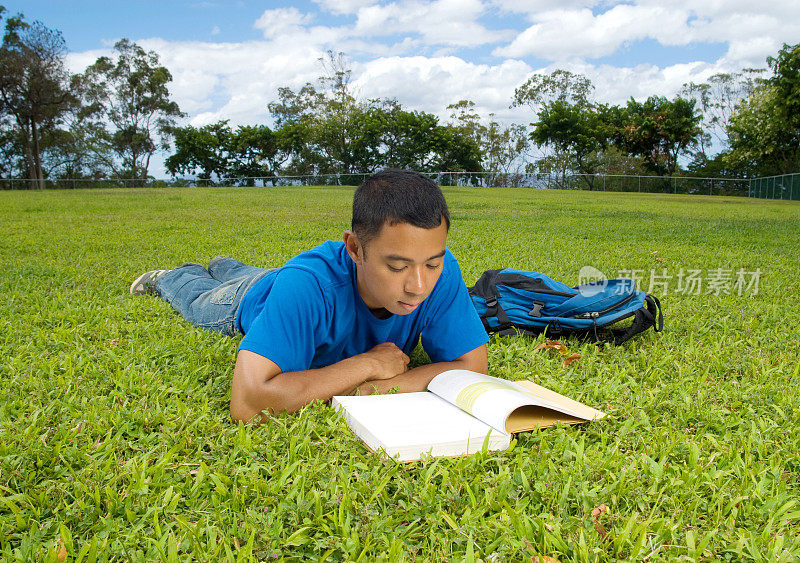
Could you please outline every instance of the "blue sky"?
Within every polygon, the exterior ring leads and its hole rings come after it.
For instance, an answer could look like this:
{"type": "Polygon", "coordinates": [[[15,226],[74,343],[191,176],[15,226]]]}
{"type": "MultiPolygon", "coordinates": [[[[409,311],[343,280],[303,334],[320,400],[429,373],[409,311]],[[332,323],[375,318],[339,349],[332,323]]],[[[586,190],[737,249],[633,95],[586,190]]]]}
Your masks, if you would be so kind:
{"type": "MultiPolygon", "coordinates": [[[[36,0],[14,1],[4,0],[8,13],[23,12],[27,20],[38,20],[62,32],[70,50],[76,52],[99,49],[122,37],[134,39],[161,38],[173,41],[199,41],[218,43],[262,40],[264,34],[252,24],[267,10],[293,7],[302,13],[312,15],[311,24],[328,26],[344,25],[356,18],[352,15],[332,13],[314,2],[249,2],[241,0],[212,0],[168,1],[136,0],[126,3],[92,0],[36,0]]],[[[655,39],[645,38],[626,43],[610,55],[594,58],[598,63],[616,66],[632,66],[649,63],[661,66],[697,61],[714,62],[724,54],[727,48],[726,41],[698,41],[685,45],[664,45],[655,39]]],[[[528,27],[528,21],[517,12],[510,11],[499,5],[488,4],[478,20],[488,29],[522,32],[528,27]]],[[[493,44],[476,47],[465,47],[455,50],[460,55],[474,61],[491,64],[504,57],[492,54],[493,44]]],[[[547,59],[530,55],[521,57],[532,65],[547,63],[547,59]]],[[[588,4],[594,16],[603,14],[603,7],[588,4]]],[[[384,38],[390,40],[402,39],[404,33],[384,38]]],[[[422,46],[420,53],[433,50],[422,46]]]]}
{"type": "Polygon", "coordinates": [[[748,0],[397,0],[310,0],[291,2],[254,2],[243,0],[131,0],[127,2],[88,0],[0,0],[11,14],[22,11],[29,21],[38,19],[48,26],[62,31],[70,51],[67,64],[78,73],[99,56],[110,53],[114,41],[124,36],[159,54],[161,62],[174,74],[170,92],[195,126],[227,118],[233,124],[271,123],[266,108],[281,86],[298,87],[323,73],[318,59],[328,50],[345,52],[352,67],[355,91],[363,97],[392,97],[411,109],[429,111],[447,120],[447,105],[462,99],[473,100],[480,114],[494,114],[500,121],[528,123],[535,117],[529,108],[508,108],[515,89],[534,73],[563,68],[589,77],[595,86],[595,99],[605,103],[624,103],[630,96],[641,100],[652,94],[675,96],[685,82],[703,82],[712,74],[765,66],[765,57],[775,54],[784,42],[792,44],[800,40],[800,8],[797,0],[774,0],[759,3],[748,0]]]}

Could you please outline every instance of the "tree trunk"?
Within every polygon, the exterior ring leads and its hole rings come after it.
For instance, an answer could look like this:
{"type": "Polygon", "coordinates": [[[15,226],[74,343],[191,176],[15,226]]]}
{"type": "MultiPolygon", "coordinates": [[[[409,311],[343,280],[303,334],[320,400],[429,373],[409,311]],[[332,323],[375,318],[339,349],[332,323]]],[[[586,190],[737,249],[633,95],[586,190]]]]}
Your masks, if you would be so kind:
{"type": "Polygon", "coordinates": [[[16,116],[18,125],[20,126],[23,148],[24,148],[27,171],[27,177],[29,181],[28,189],[33,189],[36,181],[35,167],[34,163],[29,124],[27,120],[16,116]]]}
{"type": "Polygon", "coordinates": [[[149,167],[149,163],[152,155],[152,153],[148,152],[147,155],[144,165],[142,173],[142,180],[143,184],[146,184],[149,167]]]}
{"type": "Polygon", "coordinates": [[[36,185],[38,189],[43,190],[44,186],[39,143],[38,135],[38,131],[35,120],[31,119],[31,133],[33,149],[33,160],[35,176],[36,185]]]}

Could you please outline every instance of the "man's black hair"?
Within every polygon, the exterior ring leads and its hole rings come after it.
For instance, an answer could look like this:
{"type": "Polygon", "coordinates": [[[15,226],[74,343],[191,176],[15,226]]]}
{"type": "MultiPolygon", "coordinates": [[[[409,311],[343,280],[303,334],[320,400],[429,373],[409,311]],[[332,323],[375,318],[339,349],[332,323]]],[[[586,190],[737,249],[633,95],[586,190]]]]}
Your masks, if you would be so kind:
{"type": "Polygon", "coordinates": [[[428,177],[415,171],[399,169],[387,169],[371,175],[356,189],[353,200],[352,223],[352,230],[357,236],[362,245],[377,237],[384,224],[408,223],[419,228],[432,229],[440,226],[443,217],[448,230],[450,226],[450,216],[444,196],[438,185],[428,177]]]}

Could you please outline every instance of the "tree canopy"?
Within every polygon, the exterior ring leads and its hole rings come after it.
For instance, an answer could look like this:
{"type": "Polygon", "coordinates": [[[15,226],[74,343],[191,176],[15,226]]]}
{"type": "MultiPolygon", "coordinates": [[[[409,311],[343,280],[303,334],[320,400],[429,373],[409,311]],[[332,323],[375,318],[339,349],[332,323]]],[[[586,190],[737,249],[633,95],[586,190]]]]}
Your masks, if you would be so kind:
{"type": "Polygon", "coordinates": [[[146,178],[151,158],[156,151],[169,149],[170,133],[173,129],[177,118],[183,116],[176,102],[171,100],[167,84],[173,79],[169,70],[159,64],[158,55],[152,51],[147,51],[127,39],[122,39],[114,45],[115,56],[111,57],[102,56],[73,82],[83,99],[82,118],[92,124],[98,150],[111,152],[119,158],[119,165],[113,160],[108,160],[118,174],[128,174],[133,178],[146,178]]]}
{"type": "Polygon", "coordinates": [[[74,99],[68,88],[69,76],[65,68],[66,45],[60,32],[48,28],[40,22],[26,23],[21,15],[6,19],[6,29],[0,49],[0,114],[3,118],[6,146],[16,144],[24,153],[24,167],[27,171],[26,177],[38,188],[43,188],[42,152],[46,149],[48,134],[60,127],[63,122],[65,113],[72,107],[74,99]]]}

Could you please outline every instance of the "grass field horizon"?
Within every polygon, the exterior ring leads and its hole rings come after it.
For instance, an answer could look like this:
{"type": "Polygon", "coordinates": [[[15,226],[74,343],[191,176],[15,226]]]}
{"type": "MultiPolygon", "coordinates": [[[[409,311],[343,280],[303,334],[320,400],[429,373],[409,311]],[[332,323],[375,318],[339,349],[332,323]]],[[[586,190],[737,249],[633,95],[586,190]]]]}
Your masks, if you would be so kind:
{"type": "Polygon", "coordinates": [[[512,379],[529,379],[611,414],[605,421],[520,435],[508,451],[401,464],[372,455],[327,405],[313,404],[295,415],[275,416],[259,428],[229,421],[230,377],[239,341],[191,327],[158,298],[128,296],[130,281],[146,270],[228,255],[257,266],[276,267],[301,251],[340,236],[349,226],[352,188],[187,188],[0,192],[0,327],[0,559],[28,561],[161,560],[412,560],[519,561],[547,555],[563,561],[626,560],[794,560],[800,556],[800,362],[800,256],[800,206],[795,202],[708,196],[516,189],[443,188],[453,217],[448,246],[458,259],[468,286],[486,269],[506,267],[540,271],[574,286],[583,265],[613,275],[629,273],[661,299],[666,319],[664,333],[648,332],[617,348],[564,340],[582,358],[564,368],[561,357],[534,349],[544,338],[493,338],[489,345],[490,375],[512,379]],[[603,503],[610,509],[596,523],[591,511],[603,503]]]}

